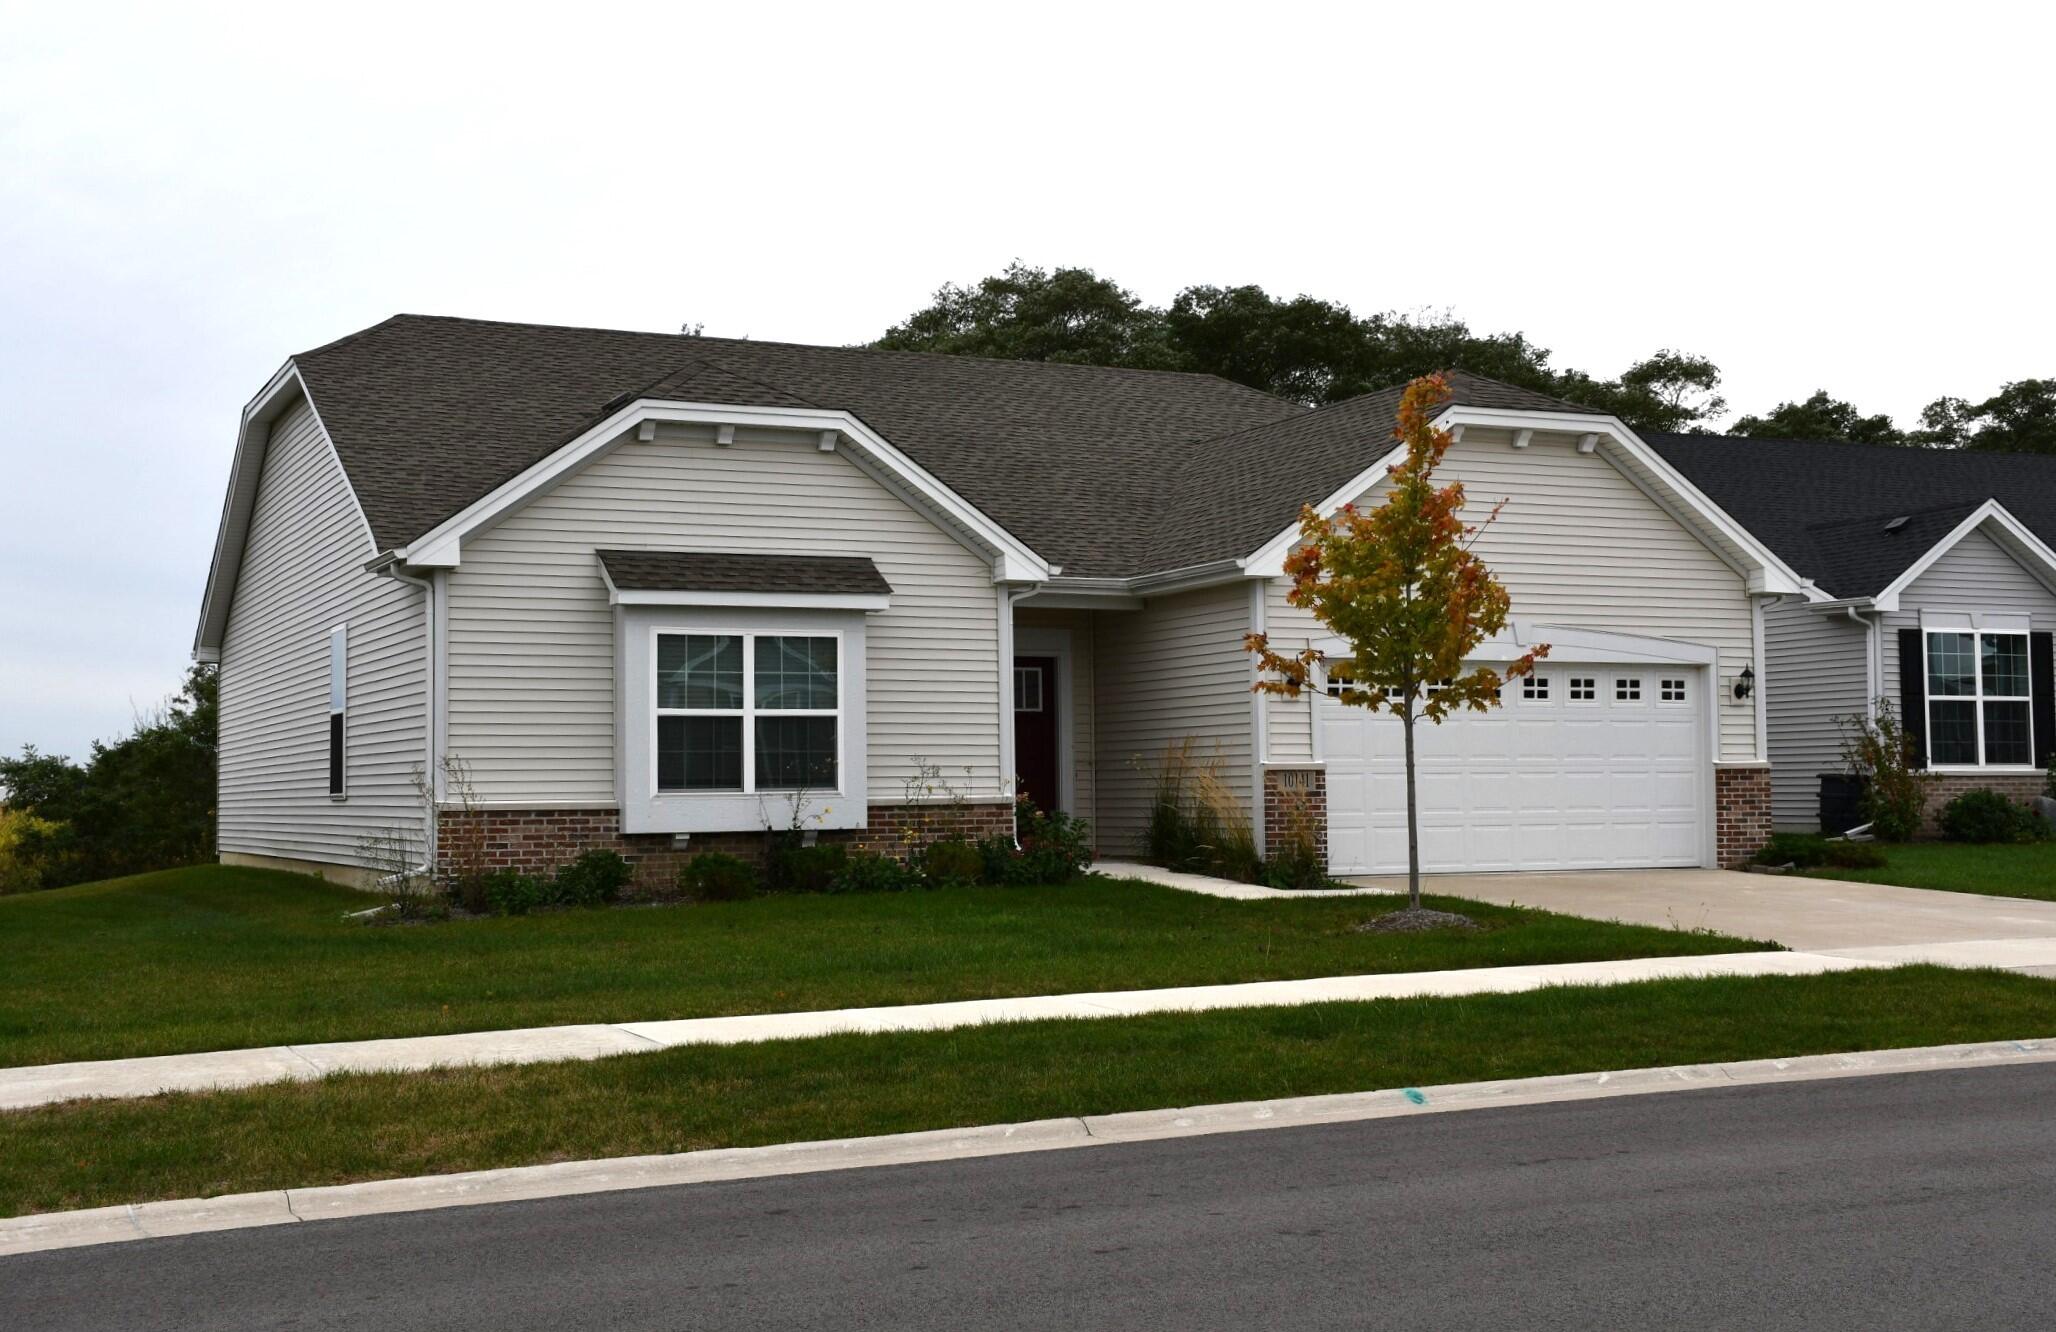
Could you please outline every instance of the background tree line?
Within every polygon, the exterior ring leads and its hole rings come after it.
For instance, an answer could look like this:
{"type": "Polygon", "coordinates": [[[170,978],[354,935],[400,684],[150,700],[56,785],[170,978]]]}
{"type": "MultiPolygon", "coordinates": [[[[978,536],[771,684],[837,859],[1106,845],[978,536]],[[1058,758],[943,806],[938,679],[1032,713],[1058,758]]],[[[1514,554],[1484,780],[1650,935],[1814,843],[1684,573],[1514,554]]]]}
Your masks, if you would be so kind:
{"type": "MultiPolygon", "coordinates": [[[[1166,307],[1153,306],[1087,268],[1031,268],[1018,263],[970,285],[945,284],[928,305],[886,331],[875,347],[1100,365],[1207,372],[1309,405],[1329,403],[1445,369],[1462,370],[1558,396],[1619,417],[1635,429],[1675,433],[1707,428],[1727,411],[1719,370],[1707,357],[1660,349],[1611,379],[1550,366],[1550,352],[1521,333],[1479,334],[1451,315],[1420,317],[1388,312],[1361,316],[1339,304],[1304,295],[1280,300],[1256,286],[1184,288],[1166,307]]],[[[2008,382],[1987,399],[1940,397],[1923,410],[1918,428],[1901,430],[1887,415],[1867,415],[1824,391],[1737,419],[1726,433],[1767,438],[1840,439],[1882,444],[2056,453],[2056,378],[2008,382]]]]}
{"type": "Polygon", "coordinates": [[[138,718],[130,734],[110,744],[96,742],[85,764],[27,747],[16,757],[0,757],[0,894],[68,884],[212,860],[215,847],[217,723],[217,680],[214,666],[193,666],[177,695],[155,712],[138,718]]]}

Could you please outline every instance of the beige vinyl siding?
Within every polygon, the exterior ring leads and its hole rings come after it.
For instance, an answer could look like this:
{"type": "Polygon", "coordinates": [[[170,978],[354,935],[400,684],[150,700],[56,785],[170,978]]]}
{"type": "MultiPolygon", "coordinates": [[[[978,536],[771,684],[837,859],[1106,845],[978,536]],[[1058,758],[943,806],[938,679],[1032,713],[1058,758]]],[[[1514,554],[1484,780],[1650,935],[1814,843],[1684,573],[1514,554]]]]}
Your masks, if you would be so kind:
{"type": "Polygon", "coordinates": [[[1238,583],[1152,599],[1138,612],[1100,612],[1095,643],[1097,700],[1099,847],[1106,856],[1132,855],[1139,848],[1146,826],[1154,769],[1169,743],[1191,737],[1196,757],[1220,758],[1222,778],[1247,811],[1250,807],[1252,739],[1251,664],[1242,644],[1250,623],[1250,584],[1238,583]]]}
{"type": "Polygon", "coordinates": [[[1898,630],[1919,627],[1921,610],[1964,613],[1991,612],[2028,615],[2032,631],[2056,631],[2056,596],[2010,554],[1981,531],[1973,531],[1901,592],[1899,610],[1881,615],[1884,637],[1882,654],[1883,695],[1897,706],[1900,699],[1898,630]]]}
{"type": "MultiPolygon", "coordinates": [[[[1313,757],[1313,694],[1308,692],[1295,699],[1272,695],[1265,698],[1268,757],[1274,763],[1307,762],[1313,757]]],[[[1285,656],[1309,648],[1314,638],[1326,636],[1326,631],[1311,614],[1288,605],[1290,580],[1281,578],[1265,580],[1265,629],[1273,650],[1285,656]]]]}
{"type": "MultiPolygon", "coordinates": [[[[1754,659],[1752,610],[1743,575],[1725,563],[1645,493],[1600,456],[1576,453],[1573,437],[1537,434],[1528,448],[1515,450],[1506,439],[1475,432],[1451,447],[1436,475],[1439,482],[1463,481],[1467,489],[1466,517],[1479,522],[1501,499],[1511,499],[1497,521],[1479,537],[1476,549],[1510,593],[1514,617],[1529,621],[1664,638],[1711,646],[1718,652],[1717,680],[1721,761],[1753,761],[1756,757],[1754,706],[1735,702],[1725,685],[1754,659]]],[[[1279,708],[1269,718],[1271,760],[1279,763],[1310,758],[1310,727],[1279,708]]],[[[1268,602],[1268,627],[1274,639],[1287,644],[1322,632],[1310,612],[1288,608],[1279,592],[1268,602]]],[[[1386,482],[1380,481],[1358,503],[1381,503],[1386,482]]]]}
{"type": "Polygon", "coordinates": [[[364,845],[367,838],[400,834],[418,854],[426,825],[415,777],[426,763],[426,640],[422,589],[362,572],[377,551],[331,445],[304,401],[283,414],[272,428],[221,652],[219,850],[338,865],[375,866],[364,845]],[[336,625],[347,625],[346,799],[337,802],[328,795],[329,638],[336,625]]]}
{"type": "Polygon", "coordinates": [[[988,562],[945,533],[840,452],[820,452],[813,432],[739,431],[733,445],[716,446],[711,427],[665,425],[652,443],[626,442],[464,544],[461,565],[449,575],[448,747],[470,765],[480,800],[493,805],[614,806],[613,622],[594,550],[613,547],[869,556],[894,589],[889,610],[867,616],[868,786],[873,801],[898,800],[918,758],[936,764],[969,795],[990,797],[999,791],[998,597],[988,562]]]}
{"type": "Polygon", "coordinates": [[[1819,774],[1844,770],[1842,718],[1866,713],[1869,673],[1867,628],[1839,612],[1825,613],[1808,608],[1803,601],[1794,600],[1767,607],[1765,614],[1766,665],[1762,673],[1772,775],[1773,821],[1780,830],[1819,831],[1819,774]]]}
{"type": "Polygon", "coordinates": [[[1033,656],[1034,648],[1021,645],[1020,637],[1023,630],[1052,629],[1068,631],[1070,646],[1070,677],[1062,686],[1068,689],[1071,712],[1071,751],[1073,763],[1072,815],[1096,822],[1096,764],[1094,664],[1095,615],[1090,611],[1037,609],[1032,602],[1015,608],[1016,653],[1033,656]]]}

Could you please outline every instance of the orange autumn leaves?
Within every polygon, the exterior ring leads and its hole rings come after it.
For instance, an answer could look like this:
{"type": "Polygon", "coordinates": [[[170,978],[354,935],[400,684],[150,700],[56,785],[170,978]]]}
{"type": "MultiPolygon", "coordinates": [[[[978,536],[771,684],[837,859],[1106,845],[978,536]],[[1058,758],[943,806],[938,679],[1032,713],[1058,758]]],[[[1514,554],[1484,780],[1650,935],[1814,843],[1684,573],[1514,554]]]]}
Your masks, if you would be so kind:
{"type": "Polygon", "coordinates": [[[1461,482],[1437,488],[1432,475],[1451,445],[1450,434],[1432,425],[1436,409],[1451,396],[1444,378],[1436,374],[1412,381],[1401,398],[1394,435],[1407,454],[1389,473],[1390,487],[1383,503],[1367,511],[1347,504],[1330,518],[1304,507],[1300,522],[1301,543],[1286,560],[1285,571],[1292,580],[1288,603],[1311,610],[1328,629],[1351,645],[1350,656],[1329,658],[1313,647],[1288,655],[1273,650],[1266,634],[1250,634],[1245,642],[1265,675],[1256,690],[1291,697],[1316,686],[1315,671],[1325,668],[1343,703],[1438,721],[1459,707],[1484,712],[1497,704],[1503,683],[1528,674],[1549,648],[1542,644],[1500,669],[1464,665],[1472,651],[1506,627],[1510,598],[1472,548],[1479,533],[1496,519],[1504,502],[1474,526],[1461,518],[1466,496],[1461,482]]]}

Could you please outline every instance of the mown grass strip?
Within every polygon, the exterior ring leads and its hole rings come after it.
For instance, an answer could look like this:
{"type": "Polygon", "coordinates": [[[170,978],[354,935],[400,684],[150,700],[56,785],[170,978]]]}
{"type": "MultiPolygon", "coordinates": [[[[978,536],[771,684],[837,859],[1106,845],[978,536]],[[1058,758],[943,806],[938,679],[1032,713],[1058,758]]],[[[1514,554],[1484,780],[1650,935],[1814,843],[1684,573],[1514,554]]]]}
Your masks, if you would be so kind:
{"type": "Polygon", "coordinates": [[[1967,893],[2056,901],[2056,840],[2022,845],[1932,842],[1885,845],[1886,865],[1878,869],[1854,870],[1824,868],[1799,871],[1807,876],[1967,893]]]}
{"type": "Polygon", "coordinates": [[[0,1215],[580,1159],[807,1140],[1195,1104],[1594,1070],[2056,1035],[2056,983],[2008,973],[1912,968],[1811,977],[1696,980],[1499,995],[993,1026],[938,1033],[837,1037],[739,1047],[691,1047],[590,1062],[393,1075],[355,1075],[225,1093],[74,1103],[0,1116],[0,1215]]]}
{"type": "Polygon", "coordinates": [[[567,912],[521,918],[372,927],[342,919],[372,899],[304,876],[209,866],[0,899],[0,1066],[535,1026],[890,1005],[974,998],[1740,951],[1771,946],[1717,935],[1605,923],[1536,911],[1436,900],[1474,916],[1485,929],[1427,935],[1362,934],[1354,926],[1399,904],[1388,897],[1229,902],[1135,881],[1097,879],[1042,887],[980,888],[567,912]]]}

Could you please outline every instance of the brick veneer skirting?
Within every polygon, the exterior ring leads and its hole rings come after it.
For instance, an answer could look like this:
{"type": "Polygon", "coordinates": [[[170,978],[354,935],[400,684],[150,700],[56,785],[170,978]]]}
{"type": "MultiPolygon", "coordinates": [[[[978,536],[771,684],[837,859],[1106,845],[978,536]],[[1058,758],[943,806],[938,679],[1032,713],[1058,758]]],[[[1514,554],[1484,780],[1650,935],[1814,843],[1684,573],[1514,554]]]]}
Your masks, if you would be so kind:
{"type": "Polygon", "coordinates": [[[2019,803],[2030,803],[2044,793],[2047,777],[2042,773],[2010,774],[1945,773],[1932,774],[1922,831],[1925,836],[1940,836],[1939,813],[1950,800],[1972,789],[1991,789],[2019,803]]]}
{"type": "Polygon", "coordinates": [[[1327,819],[1325,771],[1319,768],[1267,768],[1263,772],[1263,813],[1266,851],[1273,856],[1303,829],[1311,832],[1323,864],[1327,861],[1327,819]]]}
{"type": "MultiPolygon", "coordinates": [[[[691,856],[716,849],[758,862],[764,854],[765,834],[756,831],[696,834],[681,848],[670,834],[625,834],[620,831],[618,810],[611,808],[569,809],[483,809],[471,811],[445,808],[438,813],[438,870],[445,875],[462,873],[472,864],[488,872],[505,869],[541,876],[590,849],[617,850],[635,866],[638,883],[668,884],[691,856]]],[[[819,841],[900,856],[911,845],[953,836],[975,839],[1013,832],[1013,803],[1004,801],[951,804],[871,805],[866,829],[820,831],[819,841]]]]}
{"type": "Polygon", "coordinates": [[[1716,767],[1715,772],[1715,803],[1717,862],[1722,868],[1735,868],[1747,863],[1768,840],[1772,831],[1770,771],[1768,767],[1716,767]]]}

